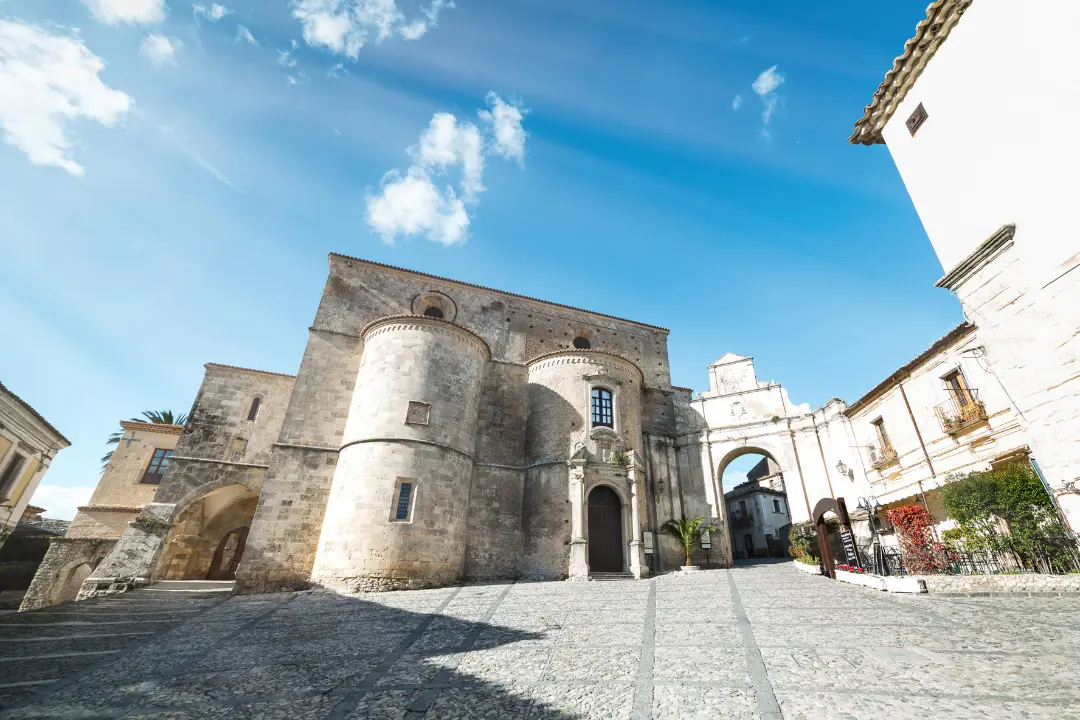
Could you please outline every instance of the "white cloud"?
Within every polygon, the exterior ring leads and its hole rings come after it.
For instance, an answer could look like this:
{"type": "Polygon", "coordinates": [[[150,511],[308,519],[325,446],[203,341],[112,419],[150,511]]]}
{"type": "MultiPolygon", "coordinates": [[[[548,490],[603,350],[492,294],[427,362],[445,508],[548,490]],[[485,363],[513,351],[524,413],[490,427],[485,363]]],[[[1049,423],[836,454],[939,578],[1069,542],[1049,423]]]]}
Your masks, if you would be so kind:
{"type": "Polygon", "coordinates": [[[233,11],[217,3],[212,3],[209,7],[200,3],[192,5],[194,15],[198,17],[203,17],[213,22],[217,22],[233,11]]]}
{"type": "Polygon", "coordinates": [[[524,159],[524,148],[527,135],[522,126],[525,112],[518,106],[506,103],[495,92],[490,92],[487,97],[487,101],[491,109],[479,111],[480,117],[489,125],[494,136],[494,151],[498,154],[509,159],[522,163],[524,159]]]}
{"type": "Polygon", "coordinates": [[[140,47],[140,53],[144,56],[156,67],[160,67],[171,64],[175,64],[175,56],[182,46],[182,42],[178,39],[167,37],[161,34],[153,33],[144,38],[140,47]]]}
{"type": "Polygon", "coordinates": [[[437,24],[439,14],[445,9],[454,7],[452,0],[433,0],[420,17],[408,19],[395,0],[293,0],[293,16],[302,22],[304,40],[311,46],[322,46],[353,59],[357,58],[360,50],[370,41],[380,43],[396,35],[408,40],[417,40],[437,24]]]}
{"type": "Polygon", "coordinates": [[[32,497],[31,504],[45,509],[43,516],[50,519],[70,520],[74,518],[77,508],[86,505],[89,501],[94,489],[93,487],[63,487],[47,484],[41,484],[37,489],[32,497]]]}
{"type": "Polygon", "coordinates": [[[526,110],[504,102],[495,93],[488,93],[488,109],[477,112],[486,127],[486,133],[471,122],[460,120],[450,113],[436,112],[416,145],[408,150],[414,162],[404,173],[395,169],[382,178],[379,194],[367,196],[367,219],[370,226],[389,244],[400,236],[422,235],[433,241],[448,245],[464,242],[470,224],[469,209],[475,207],[485,189],[482,179],[486,155],[495,154],[521,162],[524,156],[526,134],[521,125],[526,110]],[[450,183],[441,188],[435,183],[454,169],[461,169],[457,189],[450,183]]]}
{"type": "Polygon", "coordinates": [[[763,105],[761,134],[767,140],[771,139],[770,125],[773,115],[781,100],[776,90],[785,82],[785,77],[778,70],[778,66],[774,65],[761,73],[754,82],[752,86],[754,92],[761,98],[763,105]]]}
{"type": "Polygon", "coordinates": [[[71,140],[64,128],[67,121],[82,117],[109,127],[115,125],[134,103],[131,97],[104,84],[98,75],[106,64],[90,51],[77,36],[53,35],[40,28],[23,23],[0,20],[0,124],[5,142],[23,151],[34,164],[57,166],[76,176],[83,176],[84,168],[73,160],[70,154],[71,140]]]}
{"type": "Polygon", "coordinates": [[[164,0],[82,0],[97,20],[110,25],[123,23],[142,24],[154,24],[164,20],[166,7],[164,0]]]}
{"type": "Polygon", "coordinates": [[[249,29],[242,25],[238,25],[236,39],[237,42],[242,41],[250,43],[252,45],[258,46],[258,43],[249,29]]]}
{"type": "Polygon", "coordinates": [[[738,111],[741,106],[743,102],[743,98],[740,94],[736,94],[732,101],[732,107],[733,111],[738,111]]]}

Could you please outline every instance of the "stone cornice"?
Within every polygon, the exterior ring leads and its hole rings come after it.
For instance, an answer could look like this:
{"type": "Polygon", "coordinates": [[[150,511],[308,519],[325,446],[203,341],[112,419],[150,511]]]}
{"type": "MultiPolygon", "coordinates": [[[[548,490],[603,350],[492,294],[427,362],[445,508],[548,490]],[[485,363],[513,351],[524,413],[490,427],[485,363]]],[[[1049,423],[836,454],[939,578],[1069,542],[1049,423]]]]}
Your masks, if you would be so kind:
{"type": "Polygon", "coordinates": [[[183,430],[183,425],[165,424],[131,421],[120,421],[121,428],[125,430],[142,431],[161,434],[179,435],[183,430]]]}
{"type": "Polygon", "coordinates": [[[464,327],[443,319],[419,315],[395,315],[384,317],[367,324],[361,331],[360,335],[366,343],[368,338],[378,333],[388,331],[396,327],[451,333],[455,334],[468,340],[478,347],[484,354],[487,360],[491,359],[492,355],[490,347],[480,335],[464,327]]]}
{"type": "Polygon", "coordinates": [[[998,229],[995,233],[981,243],[971,254],[935,283],[936,286],[955,292],[968,280],[1014,244],[1016,224],[1007,224],[998,229]]]}
{"type": "Polygon", "coordinates": [[[904,52],[894,60],[893,66],[888,72],[870,102],[865,108],[863,116],[855,123],[853,133],[849,138],[849,143],[869,145],[883,143],[882,131],[940,46],[944,42],[963,14],[970,6],[973,0],[934,0],[927,8],[925,18],[916,25],[915,35],[905,43],[904,52]]]}
{"type": "Polygon", "coordinates": [[[286,378],[295,380],[296,376],[287,374],[229,365],[216,363],[204,363],[204,368],[209,369],[221,369],[241,372],[246,373],[263,375],[275,377],[286,378]]]}
{"type": "Polygon", "coordinates": [[[98,505],[89,505],[87,506],[80,506],[76,509],[81,512],[95,512],[118,513],[136,513],[140,511],[142,506],[120,506],[98,505]]]}
{"type": "Polygon", "coordinates": [[[542,354],[531,359],[525,363],[530,370],[562,363],[586,363],[592,365],[597,365],[605,363],[615,366],[632,375],[636,375],[644,386],[644,376],[637,364],[627,358],[608,351],[598,350],[566,349],[542,354]]]}

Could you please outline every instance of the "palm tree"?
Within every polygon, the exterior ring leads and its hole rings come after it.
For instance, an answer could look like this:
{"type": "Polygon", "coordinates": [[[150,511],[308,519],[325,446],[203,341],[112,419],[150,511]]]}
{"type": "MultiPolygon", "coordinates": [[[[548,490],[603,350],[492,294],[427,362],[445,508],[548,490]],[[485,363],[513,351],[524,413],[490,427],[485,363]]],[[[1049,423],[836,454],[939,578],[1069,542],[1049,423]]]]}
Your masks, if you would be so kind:
{"type": "MultiPolygon", "coordinates": [[[[131,418],[131,422],[146,422],[156,424],[183,425],[186,420],[186,415],[182,413],[176,416],[170,409],[163,411],[144,411],[140,417],[131,418]]],[[[119,443],[123,436],[123,430],[115,432],[110,435],[107,441],[107,445],[115,445],[119,443]]],[[[110,449],[101,459],[102,465],[101,470],[103,471],[112,457],[114,450],[110,449]]]]}
{"type": "Polygon", "coordinates": [[[692,566],[691,554],[698,539],[703,532],[715,529],[710,524],[706,524],[705,519],[700,517],[689,520],[685,518],[678,520],[669,520],[661,526],[661,531],[679,540],[684,550],[685,556],[685,566],[692,566]]]}

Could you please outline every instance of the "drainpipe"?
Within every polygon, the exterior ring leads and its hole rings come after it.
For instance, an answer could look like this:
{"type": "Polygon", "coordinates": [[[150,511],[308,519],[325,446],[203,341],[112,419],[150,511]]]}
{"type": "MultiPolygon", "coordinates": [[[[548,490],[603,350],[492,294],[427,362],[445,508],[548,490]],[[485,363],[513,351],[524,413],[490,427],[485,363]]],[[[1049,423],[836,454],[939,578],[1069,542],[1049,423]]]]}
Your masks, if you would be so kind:
{"type": "Polygon", "coordinates": [[[811,412],[811,417],[814,427],[815,436],[817,441],[825,475],[829,489],[830,495],[835,502],[836,497],[831,483],[831,479],[827,462],[824,454],[823,447],[817,425],[815,416],[811,412]]]}
{"type": "MultiPolygon", "coordinates": [[[[898,380],[897,385],[899,388],[912,424],[932,477],[936,480],[936,473],[922,437],[921,432],[918,426],[903,385],[902,381],[898,380]]],[[[930,513],[923,486],[921,480],[917,480],[920,496],[925,510],[930,513]]],[[[935,528],[934,534],[937,535],[935,528]]]]}
{"type": "Polygon", "coordinates": [[[801,466],[801,463],[795,439],[795,433],[790,428],[790,420],[788,426],[799,476],[800,484],[802,488],[803,494],[808,516],[811,523],[814,520],[812,510],[809,504],[809,499],[801,466]]]}

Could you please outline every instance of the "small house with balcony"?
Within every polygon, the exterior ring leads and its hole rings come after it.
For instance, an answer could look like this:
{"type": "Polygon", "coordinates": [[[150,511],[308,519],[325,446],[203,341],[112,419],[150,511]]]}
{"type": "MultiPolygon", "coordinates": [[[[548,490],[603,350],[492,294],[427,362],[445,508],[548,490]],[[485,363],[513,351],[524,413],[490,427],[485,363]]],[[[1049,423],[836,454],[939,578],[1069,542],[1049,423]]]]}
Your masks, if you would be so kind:
{"type": "MultiPolygon", "coordinates": [[[[1009,397],[984,357],[985,353],[977,327],[965,321],[844,410],[861,453],[862,468],[870,494],[882,507],[876,518],[884,531],[882,542],[887,545],[896,542],[885,519],[885,510],[918,502],[924,505],[938,522],[939,530],[952,526],[939,499],[939,488],[956,474],[979,470],[1028,456],[1028,447],[1021,421],[1009,397]]],[[[865,518],[865,512],[852,510],[852,519],[865,518]]],[[[869,534],[868,523],[856,523],[864,531],[869,534]]]]}

